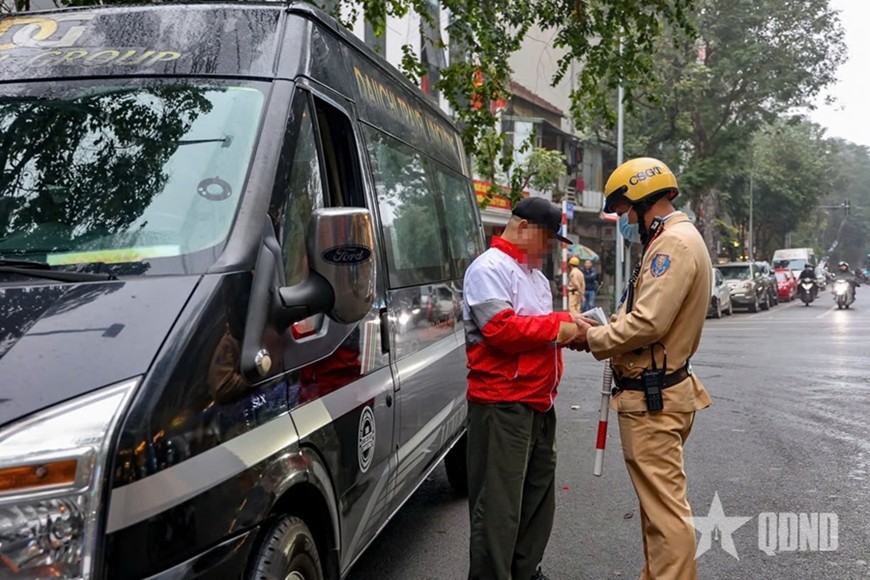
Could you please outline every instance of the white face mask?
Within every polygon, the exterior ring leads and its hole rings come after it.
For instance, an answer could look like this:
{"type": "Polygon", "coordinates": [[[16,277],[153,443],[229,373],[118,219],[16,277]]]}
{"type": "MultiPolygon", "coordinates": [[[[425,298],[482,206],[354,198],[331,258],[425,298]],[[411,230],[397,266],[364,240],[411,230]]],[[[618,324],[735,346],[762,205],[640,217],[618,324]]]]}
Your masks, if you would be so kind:
{"type": "Polygon", "coordinates": [[[619,230],[623,237],[630,243],[641,244],[642,242],[638,223],[633,224],[629,223],[628,212],[622,214],[619,218],[618,224],[619,230]]]}

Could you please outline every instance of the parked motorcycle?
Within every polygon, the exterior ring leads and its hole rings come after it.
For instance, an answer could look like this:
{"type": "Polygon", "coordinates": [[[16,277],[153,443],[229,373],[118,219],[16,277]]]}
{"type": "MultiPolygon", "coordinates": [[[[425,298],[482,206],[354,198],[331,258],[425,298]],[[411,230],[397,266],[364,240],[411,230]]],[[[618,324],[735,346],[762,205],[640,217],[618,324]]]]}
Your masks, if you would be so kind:
{"type": "Polygon", "coordinates": [[[848,309],[854,301],[854,289],[852,285],[848,280],[842,279],[837,279],[834,283],[832,292],[834,300],[837,303],[838,309],[848,309]]]}
{"type": "Polygon", "coordinates": [[[817,289],[814,281],[807,279],[803,279],[798,286],[798,291],[800,299],[806,306],[809,306],[811,302],[813,302],[816,296],[817,289]]]}

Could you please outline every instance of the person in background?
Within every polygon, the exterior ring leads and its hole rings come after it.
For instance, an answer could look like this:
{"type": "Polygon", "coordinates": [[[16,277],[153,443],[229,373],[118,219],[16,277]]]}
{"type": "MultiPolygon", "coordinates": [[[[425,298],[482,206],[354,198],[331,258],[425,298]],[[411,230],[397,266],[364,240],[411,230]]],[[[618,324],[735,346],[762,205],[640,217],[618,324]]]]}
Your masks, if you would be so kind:
{"type": "Polygon", "coordinates": [[[811,281],[813,285],[811,292],[813,300],[817,297],[817,278],[815,270],[811,263],[806,263],[804,267],[799,276],[799,282],[803,282],[805,280],[811,281]]]}
{"type": "Polygon", "coordinates": [[[858,277],[850,269],[848,262],[840,261],[838,265],[838,268],[834,275],[834,279],[836,280],[840,279],[848,281],[852,288],[853,292],[853,298],[856,294],[856,290],[860,283],[858,277]]]}
{"type": "Polygon", "coordinates": [[[569,274],[568,293],[569,303],[568,307],[570,312],[574,314],[580,314],[581,310],[581,305],[586,303],[585,292],[586,288],[585,277],[581,271],[580,266],[580,261],[578,257],[572,256],[569,260],[570,269],[569,274]]]}
{"type": "Polygon", "coordinates": [[[584,263],[582,270],[585,282],[585,286],[584,299],[582,307],[583,312],[595,307],[595,303],[596,295],[599,284],[599,274],[593,267],[592,261],[587,259],[584,263]]]}

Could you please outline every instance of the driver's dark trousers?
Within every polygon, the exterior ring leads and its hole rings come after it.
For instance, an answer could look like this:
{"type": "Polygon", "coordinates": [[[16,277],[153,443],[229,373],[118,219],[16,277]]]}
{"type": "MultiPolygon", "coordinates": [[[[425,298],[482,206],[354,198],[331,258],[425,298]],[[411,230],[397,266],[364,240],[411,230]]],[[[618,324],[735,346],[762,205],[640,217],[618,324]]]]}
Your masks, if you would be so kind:
{"type": "Polygon", "coordinates": [[[538,412],[521,403],[480,404],[468,402],[468,471],[470,524],[470,561],[469,580],[530,580],[543,556],[552,529],[555,512],[556,428],[556,411],[538,412]]]}

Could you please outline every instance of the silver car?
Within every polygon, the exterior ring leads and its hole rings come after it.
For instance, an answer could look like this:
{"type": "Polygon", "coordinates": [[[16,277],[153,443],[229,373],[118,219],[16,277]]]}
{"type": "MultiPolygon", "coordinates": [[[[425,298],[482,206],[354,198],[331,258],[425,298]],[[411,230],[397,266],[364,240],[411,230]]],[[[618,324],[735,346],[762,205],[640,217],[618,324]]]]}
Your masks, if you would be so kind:
{"type": "Polygon", "coordinates": [[[720,270],[713,266],[712,289],[710,305],[708,310],[707,317],[721,318],[723,314],[731,315],[733,311],[729,286],[725,282],[724,278],[720,270]]]}

